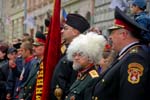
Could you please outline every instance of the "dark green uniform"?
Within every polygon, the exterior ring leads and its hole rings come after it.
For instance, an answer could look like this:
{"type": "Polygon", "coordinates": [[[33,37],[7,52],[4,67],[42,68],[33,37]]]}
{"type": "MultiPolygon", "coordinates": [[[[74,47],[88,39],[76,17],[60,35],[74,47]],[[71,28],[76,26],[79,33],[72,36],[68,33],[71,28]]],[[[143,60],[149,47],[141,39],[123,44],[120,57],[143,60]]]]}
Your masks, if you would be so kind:
{"type": "Polygon", "coordinates": [[[78,75],[77,79],[70,88],[69,91],[68,95],[66,96],[65,100],[91,100],[92,95],[91,92],[92,87],[93,87],[95,82],[97,81],[99,76],[98,72],[94,69],[94,65],[92,68],[86,71],[85,72],[78,75]]]}

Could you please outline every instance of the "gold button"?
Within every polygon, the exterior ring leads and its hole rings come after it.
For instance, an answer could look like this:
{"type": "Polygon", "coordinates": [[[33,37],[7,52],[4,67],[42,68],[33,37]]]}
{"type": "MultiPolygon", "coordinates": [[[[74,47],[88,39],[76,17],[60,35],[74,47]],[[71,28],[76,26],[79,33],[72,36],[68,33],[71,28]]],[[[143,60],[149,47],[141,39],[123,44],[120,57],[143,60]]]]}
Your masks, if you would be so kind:
{"type": "Polygon", "coordinates": [[[105,81],[103,78],[102,80],[103,84],[105,81]]]}
{"type": "Polygon", "coordinates": [[[29,86],[29,90],[30,89],[33,87],[29,86]]]}
{"type": "Polygon", "coordinates": [[[64,64],[66,64],[66,61],[63,61],[64,64]]]}
{"type": "Polygon", "coordinates": [[[95,100],[98,100],[98,97],[95,97],[95,100]]]}
{"type": "Polygon", "coordinates": [[[92,100],[94,100],[94,96],[92,96],[92,100]]]}
{"type": "Polygon", "coordinates": [[[68,97],[69,96],[64,97],[67,99],[68,97]]]}

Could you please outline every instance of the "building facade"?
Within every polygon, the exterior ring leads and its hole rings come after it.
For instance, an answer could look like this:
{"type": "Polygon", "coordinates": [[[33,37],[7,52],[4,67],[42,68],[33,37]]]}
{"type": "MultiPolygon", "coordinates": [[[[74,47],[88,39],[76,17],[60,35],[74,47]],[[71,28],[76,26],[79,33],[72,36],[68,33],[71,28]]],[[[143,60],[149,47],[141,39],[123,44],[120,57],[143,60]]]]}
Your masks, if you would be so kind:
{"type": "Polygon", "coordinates": [[[3,4],[4,0],[0,0],[0,41],[3,40],[5,34],[4,33],[4,13],[3,8],[4,10],[4,5],[3,4]]]}
{"type": "Polygon", "coordinates": [[[112,25],[112,23],[114,16],[114,11],[109,9],[109,7],[111,0],[62,0],[62,7],[64,7],[67,12],[70,13],[78,13],[85,17],[90,22],[92,26],[98,27],[103,31],[105,32],[108,27],[112,25]]]}
{"type": "Polygon", "coordinates": [[[4,21],[3,19],[5,28],[4,31],[5,37],[3,38],[9,42],[13,41],[11,40],[17,38],[21,38],[22,36],[23,30],[24,12],[24,0],[4,0],[3,4],[4,6],[4,10],[3,8],[4,14],[4,21]]]}
{"type": "Polygon", "coordinates": [[[53,0],[27,0],[27,17],[30,18],[31,18],[32,22],[33,23],[28,23],[27,26],[27,30],[26,28],[27,33],[34,34],[37,32],[35,31],[40,31],[44,32],[45,30],[44,20],[50,15],[53,7],[53,0]]]}
{"type": "MultiPolygon", "coordinates": [[[[54,0],[0,0],[0,26],[1,24],[0,31],[0,38],[2,37],[6,38],[10,41],[14,38],[21,38],[22,34],[25,32],[29,33],[30,34],[35,34],[35,32],[39,30],[40,31],[44,32],[45,31],[44,20],[49,16],[51,15],[53,10],[53,6],[54,0]]],[[[111,26],[112,26],[114,17],[114,11],[109,8],[109,6],[112,0],[61,0],[61,7],[65,9],[67,13],[78,13],[85,17],[91,24],[93,26],[99,27],[103,32],[103,33],[107,35],[107,33],[106,29],[111,26]]],[[[150,0],[147,0],[148,4],[150,0]]],[[[130,0],[126,0],[128,1],[130,0]]]]}

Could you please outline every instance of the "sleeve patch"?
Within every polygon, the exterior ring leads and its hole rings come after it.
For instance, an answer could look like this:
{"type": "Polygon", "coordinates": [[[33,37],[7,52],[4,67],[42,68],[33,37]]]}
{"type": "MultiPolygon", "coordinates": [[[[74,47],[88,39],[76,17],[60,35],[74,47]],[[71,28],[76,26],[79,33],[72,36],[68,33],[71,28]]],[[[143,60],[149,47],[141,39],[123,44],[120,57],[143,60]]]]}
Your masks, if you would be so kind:
{"type": "Polygon", "coordinates": [[[128,66],[128,81],[133,84],[138,84],[140,82],[140,78],[143,74],[144,67],[140,64],[138,63],[130,63],[128,66]]]}
{"type": "Polygon", "coordinates": [[[95,71],[97,70],[93,70],[89,72],[90,76],[93,78],[99,77],[99,74],[95,71]]]}

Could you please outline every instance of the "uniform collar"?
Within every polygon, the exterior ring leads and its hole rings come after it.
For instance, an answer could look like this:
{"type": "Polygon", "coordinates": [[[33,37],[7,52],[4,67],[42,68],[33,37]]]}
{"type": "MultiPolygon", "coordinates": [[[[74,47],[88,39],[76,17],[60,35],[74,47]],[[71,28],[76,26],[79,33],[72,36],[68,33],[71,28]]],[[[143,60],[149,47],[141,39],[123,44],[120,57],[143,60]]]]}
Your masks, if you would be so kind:
{"type": "Polygon", "coordinates": [[[30,56],[25,59],[25,63],[27,63],[31,61],[34,57],[32,56],[30,56]]]}
{"type": "Polygon", "coordinates": [[[123,54],[123,53],[131,47],[137,44],[139,44],[139,42],[133,42],[131,43],[126,46],[119,52],[119,56],[123,54]]]}
{"type": "Polygon", "coordinates": [[[79,71],[77,77],[79,78],[86,74],[89,70],[93,68],[94,64],[90,64],[83,69],[79,71]]]}

